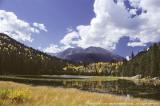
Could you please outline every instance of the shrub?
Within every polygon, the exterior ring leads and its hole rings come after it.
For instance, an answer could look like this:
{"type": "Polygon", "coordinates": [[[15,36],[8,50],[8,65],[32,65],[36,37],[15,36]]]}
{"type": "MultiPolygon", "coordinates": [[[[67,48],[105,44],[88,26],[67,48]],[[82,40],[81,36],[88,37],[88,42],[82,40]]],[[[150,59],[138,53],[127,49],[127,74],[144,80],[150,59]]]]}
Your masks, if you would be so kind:
{"type": "Polygon", "coordinates": [[[12,101],[10,102],[18,103],[22,103],[28,101],[30,98],[30,91],[27,89],[15,89],[17,90],[12,90],[12,92],[10,92],[9,97],[9,99],[12,101]]]}
{"type": "Polygon", "coordinates": [[[31,97],[30,96],[31,93],[29,89],[0,89],[0,99],[3,103],[5,100],[11,101],[13,103],[23,103],[28,101],[28,99],[29,101],[31,97]]]}
{"type": "Polygon", "coordinates": [[[12,90],[6,89],[0,89],[0,99],[5,100],[3,99],[8,99],[10,97],[8,97],[11,91],[12,90]]]}

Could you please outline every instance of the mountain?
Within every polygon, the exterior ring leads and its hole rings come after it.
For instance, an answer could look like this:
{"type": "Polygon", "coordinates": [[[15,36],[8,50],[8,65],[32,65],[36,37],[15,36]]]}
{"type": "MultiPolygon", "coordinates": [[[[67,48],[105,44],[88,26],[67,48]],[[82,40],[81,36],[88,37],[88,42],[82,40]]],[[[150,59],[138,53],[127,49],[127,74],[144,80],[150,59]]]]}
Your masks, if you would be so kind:
{"type": "Polygon", "coordinates": [[[154,44],[148,49],[144,50],[140,52],[135,56],[133,57],[132,55],[132,59],[128,61],[125,62],[120,69],[121,71],[120,70],[120,75],[125,76],[129,76],[142,75],[142,77],[160,77],[160,43],[156,43],[154,44]]]}
{"type": "Polygon", "coordinates": [[[64,59],[78,63],[87,63],[102,62],[116,61],[120,61],[124,60],[124,58],[113,53],[109,51],[99,47],[89,47],[85,49],[78,47],[76,48],[69,48],[65,50],[64,51],[57,54],[56,56],[59,58],[64,59]]]}
{"type": "Polygon", "coordinates": [[[26,46],[24,44],[20,43],[15,40],[11,38],[5,34],[0,33],[0,73],[1,75],[5,74],[63,74],[63,68],[68,62],[49,55],[34,49],[26,46]]]}

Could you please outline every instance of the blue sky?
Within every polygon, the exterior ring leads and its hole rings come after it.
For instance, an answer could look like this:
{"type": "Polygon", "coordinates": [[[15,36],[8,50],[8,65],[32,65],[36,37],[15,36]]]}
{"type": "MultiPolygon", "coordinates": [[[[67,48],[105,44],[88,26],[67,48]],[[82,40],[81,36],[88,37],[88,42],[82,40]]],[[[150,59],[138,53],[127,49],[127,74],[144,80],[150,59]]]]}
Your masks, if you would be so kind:
{"type": "Polygon", "coordinates": [[[58,43],[63,37],[66,33],[67,31],[66,29],[70,27],[74,27],[73,28],[80,24],[88,24],[90,20],[94,15],[93,10],[92,12],[93,4],[93,0],[2,0],[0,7],[0,9],[13,12],[21,19],[30,23],[37,22],[44,23],[48,30],[48,32],[41,33],[37,35],[34,36],[34,42],[30,43],[26,43],[36,48],[39,46],[45,47],[48,46],[49,43],[58,43]]]}
{"type": "MultiPolygon", "coordinates": [[[[159,4],[158,0],[148,0],[151,2],[146,2],[145,0],[141,0],[141,4],[139,0],[0,0],[0,10],[2,10],[0,14],[5,15],[1,17],[0,28],[4,25],[7,27],[1,29],[0,32],[6,32],[10,34],[14,38],[28,45],[46,52],[50,52],[61,51],[69,47],[73,47],[78,46],[85,48],[91,46],[99,46],[112,51],[120,55],[125,57],[131,54],[132,50],[136,53],[144,48],[147,48],[150,44],[154,42],[158,42],[160,38],[159,35],[160,31],[158,31],[159,27],[157,24],[158,20],[157,18],[147,17],[153,14],[152,9],[160,9],[155,5],[159,4]],[[13,28],[13,23],[8,21],[7,25],[1,21],[8,20],[15,20],[13,19],[7,18],[12,16],[8,13],[10,12],[14,13],[12,15],[16,16],[15,21],[16,22],[22,21],[29,24],[29,26],[21,25],[14,23],[17,29],[18,27],[18,32],[14,32],[14,31],[6,28],[13,28]],[[14,33],[22,34],[24,35],[15,36],[14,33]],[[150,5],[152,1],[155,1],[153,5],[150,5]],[[151,25],[150,27],[149,24],[154,24],[153,29],[151,25]],[[29,28],[28,30],[24,30],[24,28],[29,28]],[[37,23],[36,26],[32,23],[37,23]],[[147,23],[144,21],[148,20],[147,23]],[[150,8],[147,7],[150,6],[150,8]],[[25,38],[19,38],[23,37],[25,38]]],[[[160,13],[156,11],[157,17],[160,13]]]]}

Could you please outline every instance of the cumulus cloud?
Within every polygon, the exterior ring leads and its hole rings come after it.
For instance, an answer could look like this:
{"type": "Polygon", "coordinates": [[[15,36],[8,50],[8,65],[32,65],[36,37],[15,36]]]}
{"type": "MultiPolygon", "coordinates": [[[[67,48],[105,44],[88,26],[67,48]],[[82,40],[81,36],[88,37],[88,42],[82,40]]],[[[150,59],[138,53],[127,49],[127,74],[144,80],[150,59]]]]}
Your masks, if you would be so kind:
{"type": "Polygon", "coordinates": [[[59,47],[59,46],[54,44],[50,44],[49,46],[43,49],[44,52],[49,53],[57,53],[62,51],[70,47],[66,46],[63,46],[59,47]]]}
{"type": "Polygon", "coordinates": [[[41,32],[39,31],[47,31],[47,30],[43,24],[35,23],[34,22],[32,26],[30,23],[29,23],[18,18],[15,13],[6,11],[4,10],[0,10],[0,33],[4,33],[9,35],[11,37],[19,41],[27,41],[32,42],[33,40],[32,36],[34,33],[37,34],[41,32]]]}
{"type": "Polygon", "coordinates": [[[140,46],[146,46],[146,44],[142,42],[128,42],[128,44],[127,45],[131,47],[140,46]]]}
{"type": "Polygon", "coordinates": [[[80,25],[76,27],[76,30],[69,30],[67,34],[65,36],[60,42],[60,46],[57,46],[57,48],[72,47],[76,45],[81,47],[86,48],[90,46],[102,47],[109,50],[115,50],[118,43],[120,39],[124,37],[128,37],[130,40],[127,45],[132,47],[139,46],[146,46],[148,42],[149,43],[158,42],[160,41],[160,23],[159,19],[160,15],[160,0],[95,0],[94,5],[93,4],[94,9],[93,12],[95,13],[95,17],[92,18],[89,25],[80,25]]]}
{"type": "Polygon", "coordinates": [[[51,44],[47,47],[43,49],[44,52],[49,53],[57,53],[62,51],[68,48],[70,48],[74,46],[72,45],[77,45],[77,41],[79,38],[79,36],[77,32],[76,31],[72,31],[72,29],[70,28],[68,29],[67,27],[67,32],[69,32],[60,42],[61,45],[59,46],[60,45],[51,44]]]}
{"type": "Polygon", "coordinates": [[[47,53],[56,53],[61,51],[61,50],[57,45],[51,44],[50,43],[49,47],[45,48],[43,51],[47,53]]]}
{"type": "Polygon", "coordinates": [[[74,44],[81,47],[85,48],[91,46],[97,46],[105,48],[109,50],[113,50],[116,49],[116,46],[120,39],[120,38],[124,37],[128,37],[131,39],[130,40],[127,45],[132,47],[139,46],[144,46],[148,43],[151,43],[160,41],[160,23],[159,19],[160,15],[160,0],[95,0],[94,7],[94,8],[95,17],[91,20],[89,25],[81,25],[77,26],[76,30],[68,33],[66,35],[61,41],[60,43],[65,45],[69,45],[71,46],[74,44]]]}
{"type": "Polygon", "coordinates": [[[65,30],[67,30],[67,33],[69,33],[73,31],[72,27],[69,27],[65,30]]]}
{"type": "Polygon", "coordinates": [[[47,30],[45,26],[43,25],[45,24],[42,24],[34,22],[33,25],[35,27],[40,30],[42,30],[46,32],[47,32],[47,30]]]}
{"type": "Polygon", "coordinates": [[[73,44],[77,44],[77,40],[79,39],[79,36],[77,32],[76,31],[72,31],[66,35],[60,42],[62,44],[63,44],[67,46],[71,46],[73,44]]]}

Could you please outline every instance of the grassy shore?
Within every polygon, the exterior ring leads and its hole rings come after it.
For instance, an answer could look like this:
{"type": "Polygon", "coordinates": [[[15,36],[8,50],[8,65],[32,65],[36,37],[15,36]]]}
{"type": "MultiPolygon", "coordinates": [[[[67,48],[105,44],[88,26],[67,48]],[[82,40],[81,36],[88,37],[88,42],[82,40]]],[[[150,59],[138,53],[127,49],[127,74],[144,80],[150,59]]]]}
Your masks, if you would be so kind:
{"type": "Polygon", "coordinates": [[[156,79],[158,80],[154,80],[151,78],[145,78],[137,79],[130,77],[123,77],[107,76],[78,76],[77,79],[74,75],[75,78],[71,78],[69,77],[65,78],[64,76],[58,75],[10,75],[8,76],[0,76],[0,80],[5,81],[12,81],[26,83],[31,83],[35,84],[42,83],[46,83],[46,86],[48,83],[48,85],[53,83],[54,82],[72,81],[79,81],[83,82],[82,81],[86,82],[95,81],[112,81],[121,79],[133,81],[134,83],[138,83],[141,84],[139,83],[143,84],[142,83],[150,85],[160,85],[160,80],[156,79]]]}
{"type": "Polygon", "coordinates": [[[105,76],[85,76],[74,78],[68,78],[70,77],[66,78],[65,77],[58,75],[8,75],[6,76],[0,76],[0,79],[17,80],[23,80],[38,81],[45,81],[43,80],[48,81],[65,81],[63,80],[70,81],[109,81],[121,79],[122,77],[105,76]]]}
{"type": "Polygon", "coordinates": [[[118,96],[108,94],[104,94],[94,93],[82,91],[76,89],[72,89],[56,88],[44,86],[34,86],[22,84],[11,82],[0,81],[0,90],[5,89],[9,90],[16,91],[16,93],[12,93],[12,98],[3,98],[1,97],[5,95],[1,93],[0,94],[0,105],[3,106],[159,106],[160,104],[160,102],[151,100],[134,98],[130,97],[118,96]]]}

